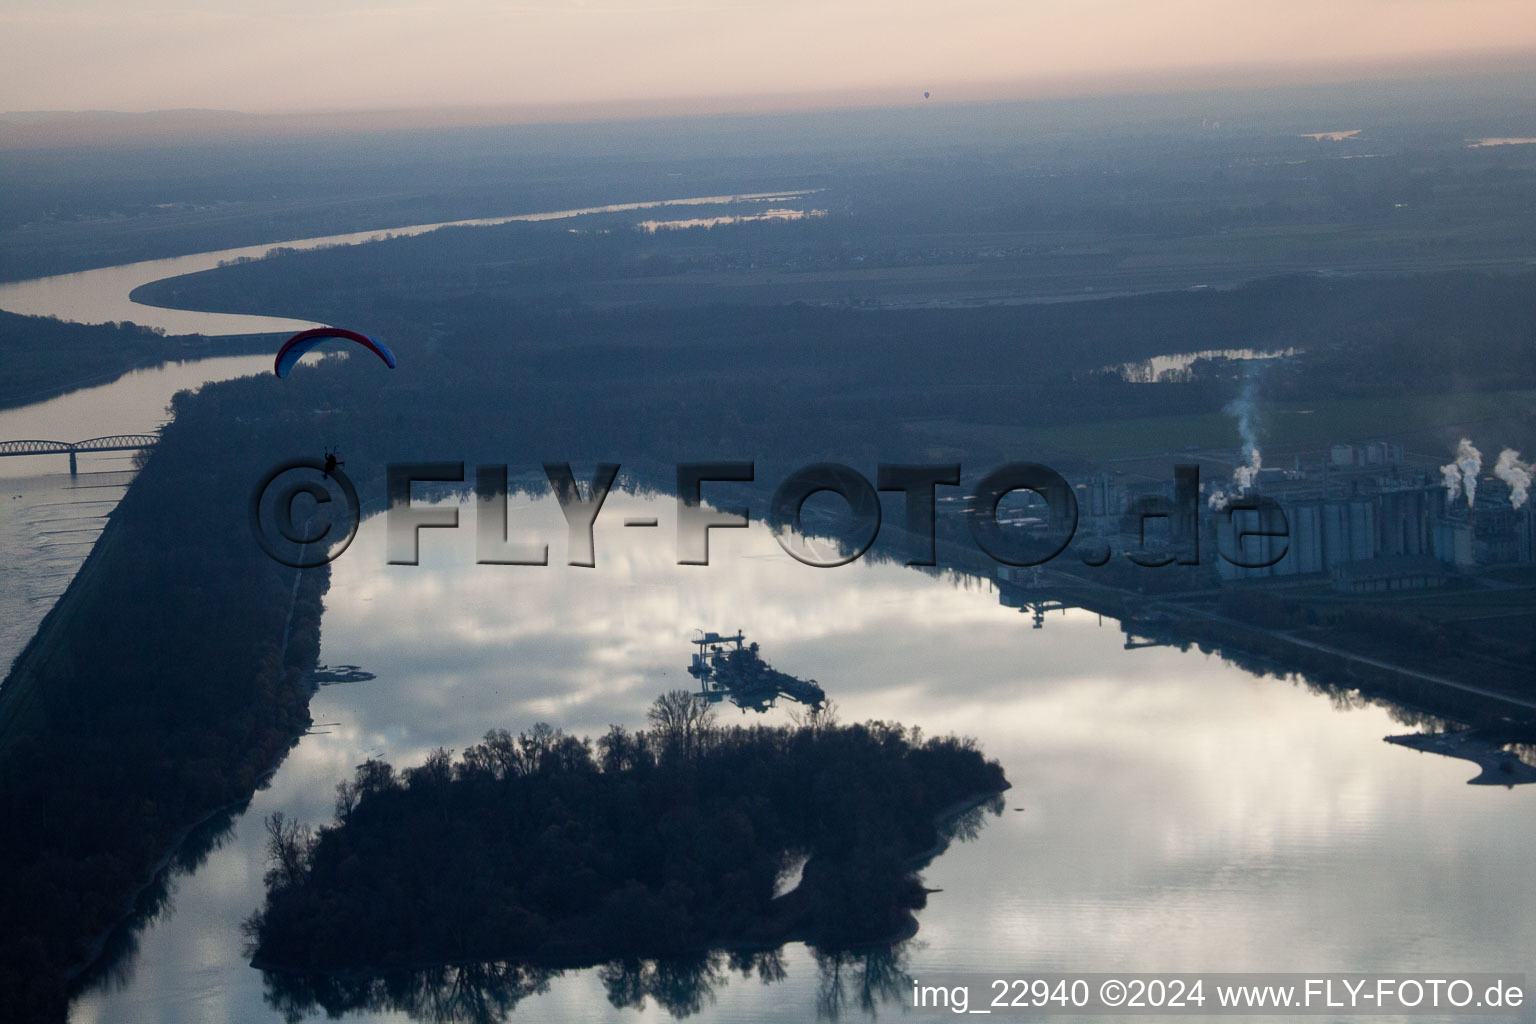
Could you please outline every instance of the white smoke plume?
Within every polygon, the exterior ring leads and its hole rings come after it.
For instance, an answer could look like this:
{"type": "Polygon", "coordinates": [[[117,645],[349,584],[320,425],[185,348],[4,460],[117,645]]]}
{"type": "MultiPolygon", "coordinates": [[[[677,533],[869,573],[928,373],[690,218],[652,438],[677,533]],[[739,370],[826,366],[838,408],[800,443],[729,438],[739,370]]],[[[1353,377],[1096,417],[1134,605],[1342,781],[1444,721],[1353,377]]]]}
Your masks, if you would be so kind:
{"type": "Polygon", "coordinates": [[[1259,472],[1262,467],[1262,458],[1259,449],[1255,446],[1246,446],[1244,450],[1245,463],[1236,467],[1233,473],[1233,481],[1238,491],[1246,491],[1254,485],[1259,472]]]}
{"type": "Polygon", "coordinates": [[[1459,467],[1453,462],[1439,467],[1442,474],[1442,483],[1447,493],[1447,505],[1453,502],[1461,495],[1461,484],[1459,467]]]}
{"type": "Polygon", "coordinates": [[[1533,465],[1521,462],[1519,451],[1512,449],[1504,449],[1500,453],[1493,471],[1495,476],[1506,483],[1510,488],[1510,500],[1514,509],[1521,509],[1527,501],[1532,480],[1533,465]]]}
{"type": "Polygon", "coordinates": [[[1461,494],[1465,494],[1468,508],[1472,508],[1475,501],[1478,476],[1481,472],[1482,458],[1480,451],[1474,447],[1468,438],[1462,438],[1458,443],[1454,461],[1441,466],[1442,481],[1447,491],[1447,502],[1452,502],[1461,494]]]}
{"type": "Polygon", "coordinates": [[[1218,511],[1224,510],[1232,499],[1249,491],[1255,484],[1262,465],[1262,458],[1257,439],[1259,415],[1255,401],[1257,386],[1257,373],[1250,373],[1239,396],[1226,406],[1223,411],[1237,418],[1239,432],[1242,442],[1242,462],[1233,470],[1231,487],[1215,489],[1208,498],[1209,507],[1218,511]]]}

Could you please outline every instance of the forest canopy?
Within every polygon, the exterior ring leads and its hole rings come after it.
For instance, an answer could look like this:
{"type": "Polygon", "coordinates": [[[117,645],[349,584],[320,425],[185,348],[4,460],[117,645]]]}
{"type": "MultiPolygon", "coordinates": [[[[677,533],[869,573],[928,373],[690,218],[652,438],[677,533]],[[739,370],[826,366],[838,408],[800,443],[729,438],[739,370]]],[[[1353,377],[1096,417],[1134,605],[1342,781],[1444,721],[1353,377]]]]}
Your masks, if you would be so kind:
{"type": "Polygon", "coordinates": [[[716,728],[702,699],[678,690],[653,705],[651,729],[633,732],[616,725],[594,742],[541,724],[517,736],[495,730],[455,761],[442,749],[404,772],[372,759],[338,787],[337,820],[317,833],[276,813],[267,820],[271,860],[265,906],[247,922],[258,967],[318,973],[511,959],[562,965],[675,955],[721,946],[770,948],[795,939],[834,949],[909,932],[926,895],[915,871],[961,828],[973,830],[978,822],[959,815],[1008,787],[1001,767],[964,738],[923,738],[919,730],[881,722],[842,726],[814,719],[797,727],[716,728]],[[776,888],[803,862],[799,885],[776,897],[776,888]]]}

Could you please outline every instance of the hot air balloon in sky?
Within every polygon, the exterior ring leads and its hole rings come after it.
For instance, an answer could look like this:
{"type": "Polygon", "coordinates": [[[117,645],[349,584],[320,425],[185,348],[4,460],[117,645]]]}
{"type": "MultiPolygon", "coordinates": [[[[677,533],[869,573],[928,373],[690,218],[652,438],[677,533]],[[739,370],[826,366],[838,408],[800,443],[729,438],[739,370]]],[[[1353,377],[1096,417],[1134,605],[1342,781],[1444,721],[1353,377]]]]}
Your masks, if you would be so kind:
{"type": "Polygon", "coordinates": [[[929,99],[931,95],[929,91],[926,91],[922,94],[925,100],[929,99]]]}
{"type": "Polygon", "coordinates": [[[395,358],[387,346],[361,333],[341,328],[322,327],[302,331],[289,338],[278,351],[274,364],[274,373],[280,378],[286,377],[302,356],[325,340],[332,339],[348,340],[364,346],[373,352],[392,369],[396,366],[395,358]]]}

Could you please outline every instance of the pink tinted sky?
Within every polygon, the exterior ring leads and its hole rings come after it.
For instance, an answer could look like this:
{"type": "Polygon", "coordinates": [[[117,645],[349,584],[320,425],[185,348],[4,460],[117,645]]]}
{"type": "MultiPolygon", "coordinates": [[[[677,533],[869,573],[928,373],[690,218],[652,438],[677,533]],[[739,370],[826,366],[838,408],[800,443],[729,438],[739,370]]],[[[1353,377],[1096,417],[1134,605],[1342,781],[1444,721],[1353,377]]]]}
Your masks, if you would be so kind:
{"type": "Polygon", "coordinates": [[[10,0],[0,12],[0,110],[222,108],[256,112],[571,104],[595,106],[761,95],[800,98],[793,105],[819,106],[818,96],[913,96],[928,88],[970,96],[1055,82],[1050,91],[1095,91],[1094,83],[1288,66],[1326,78],[1365,72],[1385,62],[1536,49],[1536,5],[1530,0],[883,0],[271,0],[165,0],[162,7],[133,9],[117,0],[10,0]]]}

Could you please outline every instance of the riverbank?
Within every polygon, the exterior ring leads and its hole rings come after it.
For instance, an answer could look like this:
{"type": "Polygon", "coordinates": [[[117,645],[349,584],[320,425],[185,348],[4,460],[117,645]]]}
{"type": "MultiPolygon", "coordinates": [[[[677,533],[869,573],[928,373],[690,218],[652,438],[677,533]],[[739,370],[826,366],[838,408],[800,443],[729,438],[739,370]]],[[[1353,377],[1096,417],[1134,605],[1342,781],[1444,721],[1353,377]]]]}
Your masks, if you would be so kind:
{"type": "MultiPolygon", "coordinates": [[[[110,383],[133,371],[171,363],[271,351],[276,347],[274,335],[237,335],[213,337],[193,334],[172,336],[130,323],[88,324],[69,322],[51,317],[23,315],[0,311],[0,363],[7,371],[0,378],[0,411],[42,402],[81,389],[110,383]]],[[[49,439],[71,441],[82,439],[73,437],[49,439]]]]}
{"type": "Polygon", "coordinates": [[[111,552],[123,530],[114,517],[109,517],[106,525],[64,593],[46,615],[33,637],[16,657],[0,688],[0,751],[4,747],[14,730],[25,730],[27,711],[38,707],[40,668],[60,653],[74,639],[67,623],[86,605],[101,599],[101,580],[111,572],[102,568],[111,558],[111,552]]]}
{"type": "MultiPolygon", "coordinates": [[[[1129,644],[1139,637],[1142,646],[1198,647],[1259,675],[1295,675],[1319,691],[1356,691],[1368,698],[1438,718],[1475,726],[1536,730],[1536,691],[1512,678],[1506,666],[1486,663],[1481,650],[1434,658],[1415,650],[1416,667],[1406,663],[1400,647],[1395,654],[1344,629],[1283,629],[1247,621],[1221,611],[1220,597],[1227,593],[1266,594],[1263,583],[1229,585],[1214,589],[1132,589],[1136,577],[1123,571],[1110,583],[1104,569],[1062,567],[1068,555],[1042,567],[1036,583],[999,582],[996,565],[965,539],[939,537],[940,561],[960,572],[991,580],[1013,606],[1059,602],[1118,620],[1129,644]]],[[[1363,611],[1397,606],[1357,598],[1350,605],[1363,611]]]]}
{"type": "Polygon", "coordinates": [[[0,853],[0,918],[29,923],[0,937],[0,990],[7,992],[11,1019],[58,1021],[65,1016],[70,982],[98,960],[105,941],[198,823],[249,796],[308,725],[309,674],[317,660],[321,600],[330,579],[326,570],[296,574],[267,560],[243,534],[243,492],[254,469],[247,460],[214,457],[199,433],[175,421],[108,521],[101,538],[0,689],[0,809],[8,823],[0,853]],[[166,515],[195,497],[205,514],[184,518],[166,515]],[[281,643],[291,607],[294,619],[286,651],[281,643]]]}
{"type": "MultiPolygon", "coordinates": [[[[113,947],[130,941],[131,933],[143,926],[151,915],[145,908],[159,908],[167,897],[167,891],[174,866],[180,861],[200,859],[207,849],[188,850],[195,836],[223,817],[227,823],[215,831],[215,836],[226,829],[249,806],[249,796],[209,810],[200,818],[184,827],[171,841],[163,856],[152,867],[152,874],[141,886],[128,896],[116,921],[102,930],[90,944],[84,958],[66,968],[64,973],[72,991],[78,991],[94,977],[107,972],[112,968],[113,947]]],[[[265,784],[276,772],[300,738],[295,736],[292,745],[280,754],[258,781],[258,786],[265,784]]]]}

